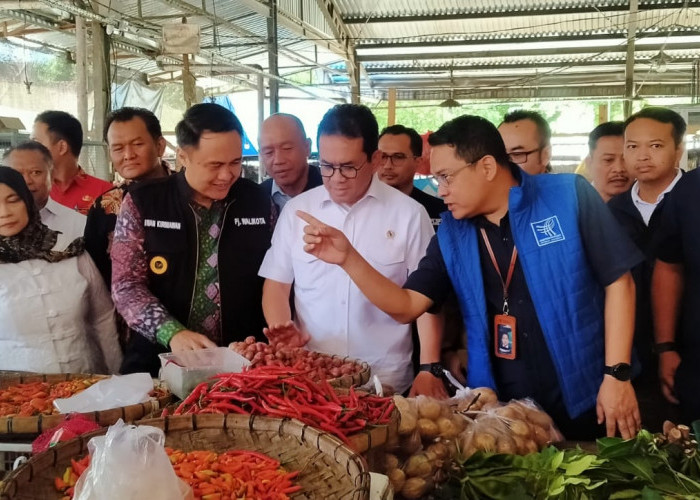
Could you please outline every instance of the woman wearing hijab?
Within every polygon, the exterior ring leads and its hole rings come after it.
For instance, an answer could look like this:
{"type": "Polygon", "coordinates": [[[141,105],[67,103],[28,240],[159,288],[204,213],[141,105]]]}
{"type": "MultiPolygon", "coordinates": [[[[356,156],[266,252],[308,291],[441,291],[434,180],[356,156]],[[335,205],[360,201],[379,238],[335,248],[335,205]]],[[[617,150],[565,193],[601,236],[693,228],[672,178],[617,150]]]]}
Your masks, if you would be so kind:
{"type": "Polygon", "coordinates": [[[114,308],[107,290],[92,260],[84,250],[82,237],[74,241],[63,251],[54,250],[58,234],[42,224],[31,194],[21,174],[8,167],[0,166],[0,370],[27,371],[46,373],[117,373],[122,359],[114,318],[114,308]]]}

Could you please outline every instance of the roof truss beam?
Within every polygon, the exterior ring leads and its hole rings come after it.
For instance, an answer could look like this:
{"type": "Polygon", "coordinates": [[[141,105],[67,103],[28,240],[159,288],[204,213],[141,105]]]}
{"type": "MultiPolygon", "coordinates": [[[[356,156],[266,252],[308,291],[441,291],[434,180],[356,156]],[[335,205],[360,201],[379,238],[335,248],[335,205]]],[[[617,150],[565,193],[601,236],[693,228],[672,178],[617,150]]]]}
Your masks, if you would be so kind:
{"type": "MultiPolygon", "coordinates": [[[[223,27],[241,36],[258,41],[262,46],[268,43],[267,39],[245,29],[226,19],[217,16],[205,9],[197,7],[183,0],[159,0],[163,3],[180,9],[186,12],[207,18],[219,27],[223,27]]],[[[302,56],[293,50],[280,46],[280,50],[284,52],[285,56],[304,65],[313,65],[320,68],[328,70],[329,68],[315,61],[302,56]]],[[[250,0],[244,0],[247,5],[250,0]]]]}
{"type": "MultiPolygon", "coordinates": [[[[345,59],[348,59],[348,53],[344,43],[339,43],[331,38],[340,39],[333,33],[332,35],[324,32],[301,18],[278,6],[277,16],[278,20],[278,24],[298,35],[308,39],[317,45],[325,47],[345,59]]],[[[242,4],[247,6],[252,10],[265,17],[269,17],[269,3],[261,0],[240,0],[242,4]]]]}
{"type": "MultiPolygon", "coordinates": [[[[401,67],[387,67],[375,68],[369,67],[365,68],[368,74],[415,73],[426,73],[448,71],[466,71],[512,69],[557,68],[565,69],[569,67],[590,66],[617,66],[624,67],[626,58],[622,57],[616,60],[592,60],[570,61],[495,62],[491,64],[482,63],[478,64],[450,65],[420,65],[401,67]]],[[[698,58],[696,57],[687,57],[674,57],[670,64],[690,64],[698,58]]],[[[637,58],[634,64],[651,64],[650,59],[637,58]]],[[[519,77],[511,77],[512,81],[519,77]]]]}
{"type": "MultiPolygon", "coordinates": [[[[516,44],[528,42],[554,42],[603,40],[618,39],[622,43],[626,41],[626,30],[612,30],[608,32],[592,31],[587,32],[551,33],[496,34],[492,35],[466,36],[459,40],[440,40],[433,36],[428,40],[408,42],[400,42],[389,40],[385,41],[373,40],[365,43],[360,41],[357,46],[358,50],[372,49],[411,48],[439,46],[444,47],[478,45],[487,44],[491,45],[516,44]]],[[[671,39],[680,36],[700,36],[700,26],[681,27],[675,27],[668,29],[638,29],[637,34],[637,40],[658,36],[671,39]]]]}
{"type": "MultiPolygon", "coordinates": [[[[454,99],[487,100],[534,99],[548,100],[574,98],[598,99],[605,98],[622,98],[625,89],[624,82],[619,84],[574,86],[566,85],[547,87],[510,87],[483,89],[404,90],[397,90],[397,100],[442,100],[450,97],[454,99]]],[[[646,84],[638,92],[637,96],[662,96],[685,97],[691,96],[691,84],[646,84]]]]}
{"type": "MultiPolygon", "coordinates": [[[[431,13],[427,11],[422,13],[412,13],[405,15],[389,15],[381,16],[352,14],[342,17],[343,22],[348,25],[354,24],[410,22],[456,20],[469,18],[470,20],[479,19],[517,17],[528,16],[545,16],[573,14],[594,14],[612,12],[629,12],[629,1],[606,1],[589,2],[578,0],[567,5],[553,6],[543,2],[518,5],[506,8],[494,9],[487,7],[465,8],[438,13],[431,13]]],[[[666,9],[693,8],[700,7],[700,0],[671,0],[660,2],[653,0],[639,1],[639,11],[666,9]]]]}

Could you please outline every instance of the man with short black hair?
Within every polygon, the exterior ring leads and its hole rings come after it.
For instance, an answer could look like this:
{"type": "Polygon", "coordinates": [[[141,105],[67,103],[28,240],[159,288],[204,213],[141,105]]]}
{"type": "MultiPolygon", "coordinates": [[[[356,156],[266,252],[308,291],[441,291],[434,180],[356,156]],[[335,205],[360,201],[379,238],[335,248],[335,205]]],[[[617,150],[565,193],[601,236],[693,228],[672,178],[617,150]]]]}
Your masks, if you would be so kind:
{"type": "Polygon", "coordinates": [[[659,431],[665,417],[671,410],[660,412],[658,408],[663,407],[664,401],[659,393],[657,371],[658,359],[654,349],[651,282],[655,258],[653,244],[656,232],[660,231],[665,196],[672,191],[682,175],[679,165],[684,149],[685,121],[680,115],[671,109],[660,107],[646,107],[629,117],[624,124],[624,159],[626,167],[636,180],[630,189],[614,197],[608,202],[608,206],[622,227],[645,256],[644,260],[631,271],[635,280],[637,297],[636,308],[635,347],[642,366],[642,372],[636,382],[643,410],[650,408],[657,416],[657,420],[649,420],[648,425],[655,431],[659,431]]]}
{"type": "Polygon", "coordinates": [[[117,217],[124,197],[132,185],[143,180],[165,177],[171,172],[167,163],[161,160],[166,146],[159,121],[152,112],[143,108],[123,107],[108,114],[104,129],[104,139],[107,144],[110,158],[114,169],[124,181],[98,197],[88,213],[85,229],[85,245],[109,289],[111,285],[112,264],[110,256],[110,249],[117,217]]]}
{"type": "Polygon", "coordinates": [[[427,211],[435,230],[440,224],[442,212],[447,211],[443,201],[416,188],[413,183],[416,172],[423,163],[423,142],[421,137],[414,129],[399,125],[394,125],[383,129],[379,136],[378,148],[381,153],[378,174],[380,180],[408,195],[422,205],[427,211]]]}
{"type": "Polygon", "coordinates": [[[260,158],[270,178],[261,183],[261,187],[270,195],[273,206],[273,219],[276,220],[284,205],[293,197],[312,188],[322,185],[322,180],[318,167],[309,166],[308,161],[311,151],[311,140],[307,137],[303,124],[296,116],[284,113],[278,113],[270,116],[263,122],[259,135],[259,142],[260,158]]]}
{"type": "Polygon", "coordinates": [[[465,115],[443,124],[429,139],[431,146],[431,168],[450,213],[444,215],[437,236],[432,239],[426,254],[402,288],[382,276],[350,244],[343,233],[305,213],[298,215],[309,223],[304,229],[305,250],[314,258],[339,265],[374,305],[402,324],[441,305],[452,287],[456,292],[467,330],[467,374],[469,387],[487,386],[497,389],[502,400],[532,397],[549,413],[567,438],[591,440],[602,432],[598,425],[604,421],[611,437],[618,428],[625,439],[634,436],[640,427],[640,416],[630,380],[634,309],[634,284],[628,270],[642,258],[629,240],[619,236],[619,227],[594,189],[582,177],[568,174],[531,176],[509,161],[503,141],[496,128],[487,119],[465,115]],[[510,334],[509,349],[499,349],[499,336],[510,334]]]}
{"type": "Polygon", "coordinates": [[[628,190],[633,180],[626,169],[623,156],[624,146],[624,123],[614,121],[600,124],[590,132],[588,141],[589,151],[585,161],[592,178],[592,184],[606,203],[613,197],[628,190]]]}
{"type": "Polygon", "coordinates": [[[262,340],[263,317],[261,307],[262,281],[256,274],[270,241],[270,201],[257,184],[242,177],[242,126],[233,113],[221,106],[204,102],[188,109],[176,127],[178,155],[185,170],[168,177],[138,184],[132,187],[124,199],[117,220],[112,248],[112,294],[118,311],[134,332],[126,347],[122,373],[146,371],[156,375],[160,366],[157,354],[169,350],[176,352],[225,345],[255,334],[262,340]]]}
{"type": "MultiPolygon", "coordinates": [[[[410,327],[396,322],[370,303],[341,270],[311,257],[303,251],[302,222],[296,215],[297,210],[311,211],[345,232],[363,254],[380,268],[385,277],[400,284],[419,261],[433,232],[428,215],[420,204],[383,183],[374,175],[381,154],[377,149],[378,126],[375,118],[367,106],[346,104],[333,107],[325,114],[318,127],[319,163],[324,185],[298,195],[288,202],[276,225],[271,246],[258,272],[266,279],[263,294],[263,307],[269,328],[266,332],[270,340],[302,345],[308,342],[309,349],[366,360],[383,383],[402,393],[411,387],[413,376],[411,362],[412,344],[410,327]],[[296,318],[292,317],[289,301],[293,286],[296,318]]],[[[441,332],[438,318],[426,314],[416,321],[421,341],[421,361],[428,368],[416,377],[413,386],[415,392],[445,397],[446,393],[441,380],[430,369],[440,361],[441,332]]]]}
{"type": "Polygon", "coordinates": [[[551,172],[550,162],[552,153],[551,146],[551,130],[549,125],[542,115],[532,110],[517,110],[505,115],[503,121],[498,128],[506,147],[507,152],[511,161],[519,166],[529,174],[534,175],[551,172]]]}
{"type": "Polygon", "coordinates": [[[71,242],[82,236],[86,221],[85,216],[58,203],[50,197],[52,161],[50,151],[37,141],[26,141],[7,150],[3,157],[6,164],[21,173],[33,197],[43,223],[51,229],[58,232],[58,236],[55,249],[64,250],[71,242]]]}
{"type": "Polygon", "coordinates": [[[86,215],[91,205],[97,197],[112,187],[110,182],[86,174],[77,162],[83,145],[83,133],[81,124],[77,119],[68,113],[61,111],[44,111],[38,115],[34,122],[32,138],[47,148],[51,155],[53,163],[51,197],[59,203],[86,215]]]}

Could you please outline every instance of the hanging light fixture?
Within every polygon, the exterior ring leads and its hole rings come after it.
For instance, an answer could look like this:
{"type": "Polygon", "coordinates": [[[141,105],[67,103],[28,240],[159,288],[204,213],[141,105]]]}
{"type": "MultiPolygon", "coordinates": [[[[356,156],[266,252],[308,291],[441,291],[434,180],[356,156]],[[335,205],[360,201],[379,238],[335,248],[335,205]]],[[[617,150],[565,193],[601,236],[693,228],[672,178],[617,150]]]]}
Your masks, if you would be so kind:
{"type": "Polygon", "coordinates": [[[451,92],[451,96],[447,99],[439,104],[440,107],[449,108],[454,108],[462,106],[459,102],[452,97],[452,90],[451,92]]]}
{"type": "Polygon", "coordinates": [[[673,61],[672,57],[668,56],[662,49],[659,53],[651,58],[650,61],[652,65],[652,69],[659,73],[666,73],[667,69],[667,64],[673,61]]]}
{"type": "Polygon", "coordinates": [[[450,82],[451,86],[450,93],[450,97],[444,101],[439,104],[439,107],[448,108],[452,108],[461,107],[461,104],[453,98],[454,88],[453,71],[454,70],[450,69],[450,82]]]}

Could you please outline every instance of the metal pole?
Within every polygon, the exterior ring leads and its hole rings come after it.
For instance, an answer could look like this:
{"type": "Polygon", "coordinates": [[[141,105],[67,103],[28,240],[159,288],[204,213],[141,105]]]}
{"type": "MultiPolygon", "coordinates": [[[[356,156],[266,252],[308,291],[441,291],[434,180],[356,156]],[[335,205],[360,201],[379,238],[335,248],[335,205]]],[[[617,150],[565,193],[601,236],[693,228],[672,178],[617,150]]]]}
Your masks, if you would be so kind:
{"type": "Polygon", "coordinates": [[[85,135],[88,129],[87,83],[87,43],[86,39],[87,35],[85,19],[76,15],[76,53],[75,51],[76,63],[77,97],[77,114],[85,135]]]}
{"type": "MultiPolygon", "coordinates": [[[[260,133],[262,128],[262,124],[264,120],[265,89],[264,78],[260,73],[257,77],[258,96],[257,94],[258,102],[258,136],[260,133]]],[[[261,161],[259,161],[258,166],[258,183],[262,182],[264,175],[264,168],[261,161]]],[[[258,141],[258,143],[258,149],[260,146],[258,141]]],[[[259,156],[260,159],[260,153],[259,156]]]]}
{"type": "MultiPolygon", "coordinates": [[[[269,73],[275,76],[279,77],[278,64],[278,43],[277,20],[277,0],[270,0],[270,12],[267,21],[268,49],[268,59],[269,73]]],[[[268,79],[269,88],[270,110],[270,115],[279,112],[279,84],[277,79],[268,79]]]]}
{"type": "Polygon", "coordinates": [[[629,117],[632,113],[632,100],[635,96],[634,72],[635,52],[635,42],[637,27],[638,0],[630,0],[630,7],[628,27],[627,38],[627,48],[625,74],[625,90],[624,113],[625,118],[629,117]]]}
{"type": "MultiPolygon", "coordinates": [[[[183,88],[183,95],[186,106],[186,110],[190,108],[195,98],[196,89],[195,88],[195,81],[193,76],[190,71],[189,56],[188,54],[183,54],[183,70],[182,74],[183,88]]],[[[183,16],[182,21],[183,25],[187,23],[187,18],[183,16]]]]}
{"type": "Polygon", "coordinates": [[[348,66],[348,75],[350,82],[351,104],[360,104],[361,70],[357,58],[357,52],[354,44],[350,49],[351,59],[347,62],[348,66]]]}
{"type": "MultiPolygon", "coordinates": [[[[77,117],[81,125],[83,132],[83,138],[87,138],[88,126],[88,100],[87,77],[87,36],[86,23],[84,18],[80,16],[76,16],[76,25],[75,29],[76,37],[76,50],[75,54],[76,60],[77,100],[77,117]]],[[[83,147],[79,159],[79,163],[83,165],[88,165],[88,160],[87,151],[83,147]]]]}
{"type": "MultiPolygon", "coordinates": [[[[106,40],[106,33],[101,23],[97,21],[91,21],[92,33],[92,51],[93,56],[92,73],[94,104],[92,138],[101,144],[103,133],[105,118],[110,109],[111,89],[109,54],[108,44],[106,40]]],[[[105,147],[96,148],[95,157],[95,172],[99,177],[112,180],[113,176],[105,147]]]]}
{"type": "Polygon", "coordinates": [[[92,33],[93,65],[92,64],[94,92],[93,138],[98,141],[102,139],[104,121],[109,108],[110,93],[108,73],[109,69],[108,51],[105,51],[105,33],[101,24],[96,21],[91,21],[92,33]]]}
{"type": "Polygon", "coordinates": [[[389,88],[388,93],[388,109],[387,126],[391,126],[396,124],[396,88],[389,88]]]}

